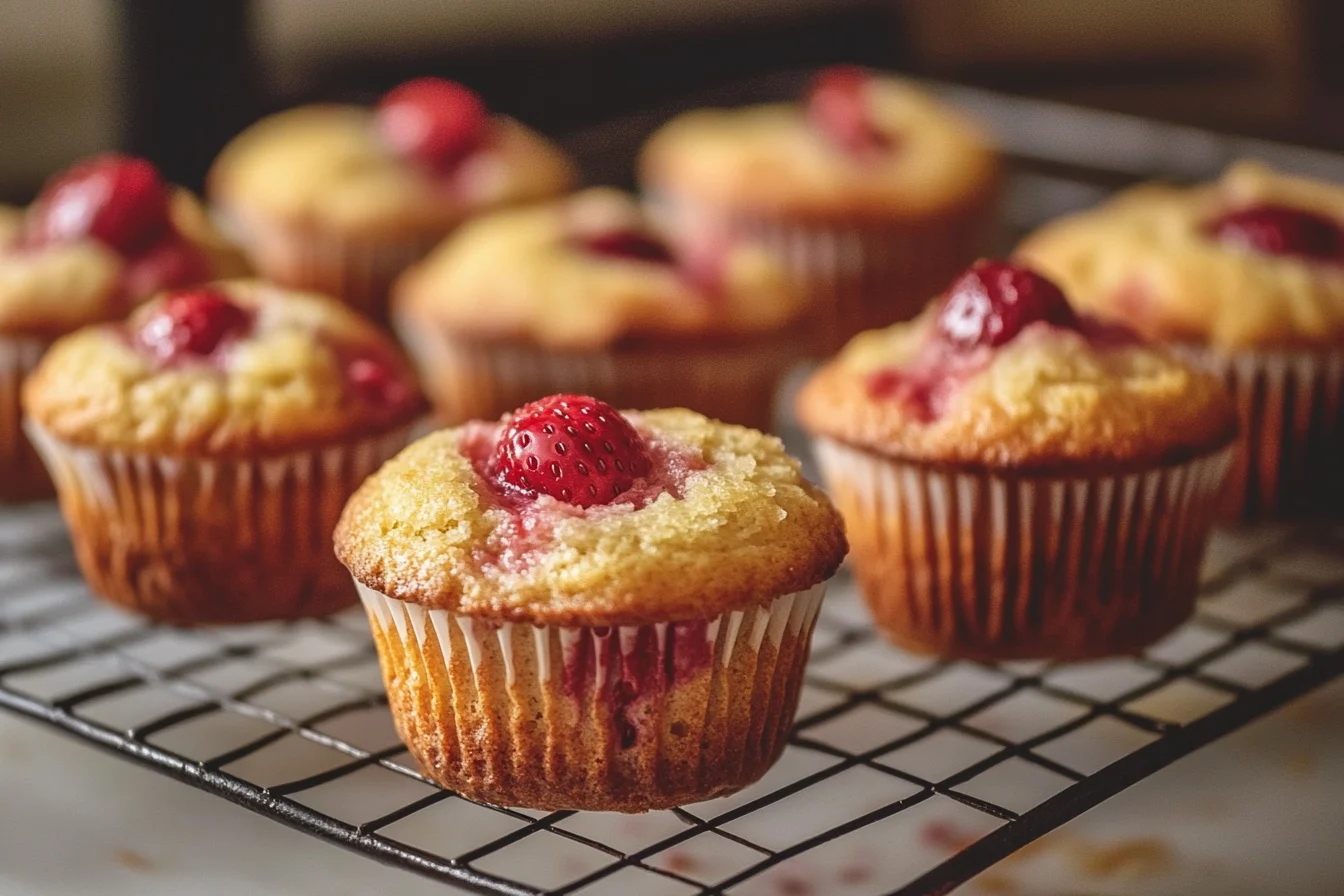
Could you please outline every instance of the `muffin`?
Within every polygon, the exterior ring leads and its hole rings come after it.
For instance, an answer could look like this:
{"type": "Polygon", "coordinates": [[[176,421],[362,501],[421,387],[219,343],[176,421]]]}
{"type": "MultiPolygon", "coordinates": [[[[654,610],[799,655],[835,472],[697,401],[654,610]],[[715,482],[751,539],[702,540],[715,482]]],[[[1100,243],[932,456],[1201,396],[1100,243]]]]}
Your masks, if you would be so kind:
{"type": "Polygon", "coordinates": [[[380,332],[333,300],[248,281],[223,281],[205,287],[170,293],[141,307],[124,323],[89,327],[56,341],[23,387],[29,434],[52,474],[80,567],[92,590],[112,602],[172,624],[233,623],[324,614],[355,602],[356,594],[330,548],[330,537],[343,504],[367,475],[405,445],[425,406],[408,365],[380,332]]]}
{"type": "Polygon", "coordinates": [[[998,157],[975,128],[914,85],[848,66],[821,71],[801,102],[728,110],[701,110],[678,116],[653,135],[640,160],[641,184],[677,234],[688,235],[708,226],[762,242],[806,284],[816,306],[817,330],[824,350],[832,351],[859,330],[913,317],[928,297],[985,249],[993,225],[1001,175],[998,157]]]}
{"type": "Polygon", "coordinates": [[[419,367],[432,400],[448,423],[496,418],[526,402],[557,392],[585,392],[621,407],[684,406],[721,420],[768,429],[776,382],[796,354],[797,331],[792,328],[806,301],[785,271],[762,250],[704,233],[696,243],[672,251],[630,197],[611,189],[590,189],[559,201],[503,211],[472,220],[396,283],[393,325],[419,367]]]}
{"type": "Polygon", "coordinates": [[[305,106],[265,118],[235,138],[217,159],[208,178],[210,200],[263,275],[279,284],[333,294],[378,320],[384,316],[387,292],[395,275],[424,254],[467,217],[483,209],[565,193],[575,178],[574,167],[564,154],[538,134],[506,116],[491,114],[477,95],[461,85],[432,77],[407,82],[384,95],[376,109],[341,105],[305,106]]]}
{"type": "Polygon", "coordinates": [[[353,575],[368,611],[398,732],[427,776],[470,799],[529,808],[643,811],[699,801],[734,791],[759,778],[782,752],[795,712],[812,630],[826,584],[847,551],[840,519],[823,494],[806,482],[777,439],[682,409],[621,413],[591,397],[569,395],[544,398],[499,421],[439,431],[415,443],[368,480],[349,502],[336,532],[336,551],[353,575]]]}
{"type": "Polygon", "coordinates": [[[210,227],[198,202],[187,191],[164,184],[153,164],[135,157],[108,155],[91,158],[52,178],[28,210],[0,209],[0,501],[49,497],[52,486],[21,430],[19,385],[53,339],[88,324],[124,317],[133,306],[161,289],[188,285],[244,272],[241,256],[210,227]]]}
{"type": "Polygon", "coordinates": [[[1202,558],[1237,431],[1235,411],[1219,380],[1125,330],[1075,313],[1057,286],[1029,270],[997,261],[978,261],[915,321],[860,335],[806,383],[797,400],[799,418],[812,435],[823,473],[848,526],[858,579],[881,631],[898,645],[921,652],[984,660],[1034,658],[1077,659],[1136,651],[1181,623],[1192,611],[1202,558]]]}
{"type": "Polygon", "coordinates": [[[1098,208],[1054,222],[1028,238],[1019,250],[1021,256],[1061,282],[1081,306],[1104,318],[1121,321],[1150,338],[1164,342],[1223,377],[1235,396],[1245,436],[1230,482],[1229,513],[1244,518],[1338,515],[1344,503],[1344,242],[1344,186],[1279,174],[1255,162],[1235,164],[1215,183],[1186,188],[1150,185],[1132,189],[1098,208]]]}

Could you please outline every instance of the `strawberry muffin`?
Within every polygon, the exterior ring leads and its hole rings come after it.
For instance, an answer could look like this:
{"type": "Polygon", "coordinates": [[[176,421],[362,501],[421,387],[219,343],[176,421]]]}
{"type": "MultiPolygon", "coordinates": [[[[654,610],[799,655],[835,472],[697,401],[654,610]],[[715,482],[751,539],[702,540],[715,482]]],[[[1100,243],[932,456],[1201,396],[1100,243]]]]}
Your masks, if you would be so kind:
{"type": "Polygon", "coordinates": [[[1244,162],[1231,167],[1218,182],[1186,188],[1148,185],[1133,189],[1094,210],[1061,219],[1028,238],[1018,252],[1067,287],[1082,307],[1164,342],[1220,375],[1234,392],[1246,438],[1234,468],[1229,496],[1232,514],[1245,518],[1326,514],[1338,516],[1344,498],[1344,186],[1279,174],[1258,163],[1244,162]]]}
{"type": "Polygon", "coordinates": [[[1235,411],[1219,380],[1125,330],[1076,314],[1056,285],[1026,268],[983,260],[968,270],[916,321],[860,335],[808,382],[798,397],[799,418],[816,439],[817,457],[848,525],[859,580],[880,628],[895,643],[918,651],[985,660],[1036,657],[1074,659],[1135,651],[1166,633],[1190,615],[1196,595],[1200,566],[1237,430],[1235,411]]]}
{"type": "Polygon", "coordinates": [[[644,149],[640,164],[642,185],[678,235],[693,235],[707,226],[762,242],[806,284],[817,307],[817,324],[824,350],[833,350],[856,331],[910,317],[963,266],[984,251],[994,222],[1001,172],[997,155],[975,128],[913,84],[851,67],[836,67],[820,72],[800,102],[729,110],[700,110],[677,117],[657,132],[644,149]]]}
{"type": "Polygon", "coordinates": [[[561,194],[571,188],[576,172],[568,158],[541,136],[508,117],[490,113],[479,96],[460,84],[435,78],[420,78],[401,85],[383,96],[376,109],[336,105],[305,106],[269,117],[248,128],[223,149],[207,180],[212,201],[260,273],[280,284],[333,294],[378,319],[384,316],[387,291],[396,274],[420,257],[467,217],[484,209],[561,194]]]}
{"type": "Polygon", "coordinates": [[[398,731],[427,776],[473,800],[541,809],[643,811],[691,803],[734,791],[759,778],[781,753],[795,712],[812,630],[825,587],[847,550],[840,519],[823,494],[805,481],[776,438],[679,409],[622,413],[591,397],[562,394],[530,404],[497,422],[476,422],[425,437],[382,468],[352,498],[336,531],[336,552],[352,573],[368,611],[398,731]]]}
{"type": "Polygon", "coordinates": [[[350,604],[356,596],[329,546],[340,507],[364,478],[407,443],[411,426],[425,410],[409,367],[384,335],[333,300],[248,281],[224,281],[191,290],[172,292],[143,306],[124,323],[88,327],[56,342],[23,387],[28,431],[51,471],[82,571],[92,590],[112,602],[173,624],[232,623],[323,614],[350,604]]]}
{"type": "Polygon", "coordinates": [[[0,502],[50,496],[51,484],[22,432],[19,405],[20,384],[53,339],[87,324],[123,318],[135,305],[162,289],[187,285],[244,272],[241,256],[212,230],[198,202],[187,191],[165,184],[152,164],[139,158],[107,154],[85,161],[52,178],[28,210],[0,209],[0,502]]]}
{"type": "Polygon", "coordinates": [[[769,428],[776,382],[795,356],[798,333],[791,325],[804,309],[804,298],[783,269],[760,248],[722,240],[709,231],[673,250],[630,197],[613,189],[591,189],[556,202],[495,213],[470,222],[396,284],[394,326],[418,364],[431,397],[448,422],[494,418],[526,402],[563,390],[589,393],[618,406],[684,406],[724,421],[769,428]]]}

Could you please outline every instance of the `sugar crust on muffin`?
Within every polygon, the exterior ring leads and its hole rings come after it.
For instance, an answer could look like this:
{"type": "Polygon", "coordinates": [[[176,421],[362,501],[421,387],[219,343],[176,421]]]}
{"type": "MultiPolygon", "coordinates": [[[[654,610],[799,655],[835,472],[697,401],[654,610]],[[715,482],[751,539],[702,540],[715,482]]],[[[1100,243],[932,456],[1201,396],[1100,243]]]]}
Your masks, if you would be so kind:
{"type": "Polygon", "coordinates": [[[1296,257],[1267,255],[1220,243],[1207,233],[1208,224],[1231,210],[1265,204],[1282,205],[1320,214],[1344,224],[1344,186],[1281,174],[1258,162],[1242,162],[1232,166],[1217,182],[1190,187],[1147,185],[1136,187],[1097,207],[1050,223],[1026,239],[1016,253],[1058,281],[1081,308],[1122,320],[1151,338],[1202,343],[1221,349],[1314,347],[1344,342],[1344,264],[1306,262],[1296,257]]]}
{"type": "Polygon", "coordinates": [[[969,467],[1048,471],[1095,465],[1146,465],[1188,458],[1226,445],[1236,433],[1235,413],[1218,379],[1195,370],[1162,348],[1135,342],[1099,345],[1081,333],[1040,323],[1031,324],[1012,341],[998,348],[978,348],[964,360],[943,410],[931,420],[922,418],[908,403],[872,395],[872,378],[881,371],[913,364],[930,339],[937,309],[931,308],[915,321],[861,334],[805,385],[797,400],[801,420],[813,431],[899,459],[969,467]]]}
{"type": "Polygon", "coordinates": [[[596,187],[550,203],[499,211],[470,221],[421,263],[402,276],[395,293],[400,316],[438,323],[455,334],[491,340],[523,340],[553,348],[598,348],[629,336],[738,335],[780,329],[803,312],[805,299],[781,267],[762,249],[744,244],[726,246],[712,289],[691,281],[682,267],[672,264],[653,264],[596,254],[574,244],[571,223],[591,213],[619,216],[624,205],[628,214],[639,217],[630,199],[618,191],[596,187]]]}
{"type": "Polygon", "coordinates": [[[993,150],[975,127],[920,88],[898,79],[874,77],[868,97],[869,115],[896,142],[889,152],[859,163],[832,145],[808,123],[800,104],[771,104],[746,108],[697,110],[677,117],[652,135],[639,160],[644,183],[656,189],[665,185],[710,201],[717,199],[739,206],[804,215],[813,212],[829,216],[839,207],[858,215],[868,210],[883,217],[904,214],[919,216],[979,201],[997,182],[1000,169],[993,150]]]}
{"type": "Polygon", "coordinates": [[[711,618],[731,610],[763,605],[783,594],[807,590],[832,575],[847,550],[838,516],[822,493],[806,481],[777,438],[744,428],[718,423],[684,409],[624,413],[659,458],[650,477],[610,505],[580,509],[545,496],[530,500],[521,508],[505,500],[482,472],[479,452],[491,443],[501,424],[476,424],[437,432],[412,445],[375,475],[352,497],[336,533],[337,554],[362,584],[397,599],[493,621],[521,621],[537,625],[627,625],[711,618]]]}
{"type": "MultiPolygon", "coordinates": [[[[0,213],[0,333],[50,339],[88,324],[119,318],[147,296],[126,296],[122,279],[128,265],[121,255],[91,237],[35,250],[5,251],[5,245],[18,236],[22,223],[22,212],[0,213]]],[[[176,187],[170,197],[168,212],[173,229],[204,256],[212,272],[212,278],[238,276],[248,271],[240,253],[212,227],[202,206],[190,192],[176,187]]]]}
{"type": "Polygon", "coordinates": [[[453,226],[479,207],[524,201],[559,192],[575,179],[574,166],[562,153],[534,131],[506,116],[493,116],[489,142],[462,162],[461,168],[445,181],[396,154],[379,136],[373,110],[349,106],[305,106],[277,114],[252,125],[224,148],[209,176],[209,195],[231,213],[241,212],[243,205],[292,226],[334,230],[353,235],[387,236],[453,226]]]}
{"type": "Polygon", "coordinates": [[[70,443],[123,451],[222,457],[287,452],[363,434],[371,435],[405,425],[424,411],[412,372],[383,334],[354,313],[324,296],[288,291],[258,281],[242,280],[212,284],[253,315],[252,331],[215,357],[163,364],[135,344],[135,332],[159,308],[156,302],[141,307],[127,322],[86,328],[57,341],[24,387],[25,411],[52,435],[70,443]],[[346,378],[344,361],[367,351],[407,385],[404,402],[391,408],[359,400],[346,378]]]}

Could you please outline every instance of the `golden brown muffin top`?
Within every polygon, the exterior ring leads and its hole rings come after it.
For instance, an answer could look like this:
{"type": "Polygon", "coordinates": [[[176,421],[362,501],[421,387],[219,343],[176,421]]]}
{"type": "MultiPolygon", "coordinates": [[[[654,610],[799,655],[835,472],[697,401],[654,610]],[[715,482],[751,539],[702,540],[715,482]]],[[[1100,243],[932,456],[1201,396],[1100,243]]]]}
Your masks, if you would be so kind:
{"type": "Polygon", "coordinates": [[[288,291],[256,281],[221,281],[206,288],[170,293],[142,306],[124,323],[89,327],[56,341],[24,386],[25,413],[56,438],[100,449],[176,456],[247,457],[285,453],[378,434],[411,422],[423,413],[424,403],[407,363],[381,332],[334,300],[318,295],[288,291]]]}
{"type": "MultiPolygon", "coordinates": [[[[1073,314],[1065,304],[1061,321],[1026,318],[1002,340],[969,338],[964,345],[949,345],[944,330],[949,300],[944,296],[914,321],[860,334],[805,384],[796,402],[800,418],[809,431],[896,458],[932,464],[1027,473],[1132,468],[1175,462],[1229,445],[1237,430],[1235,411],[1219,379],[1190,367],[1162,348],[1073,314]]],[[[966,274],[948,292],[955,295],[966,274]]]]}
{"type": "Polygon", "coordinates": [[[1080,306],[1106,318],[1118,320],[1154,339],[1205,344],[1218,349],[1334,347],[1344,344],[1344,257],[1314,259],[1257,250],[1242,239],[1218,237],[1219,225],[1270,209],[1269,218],[1303,211],[1316,220],[1314,226],[1344,230],[1344,186],[1280,174],[1257,162],[1241,162],[1231,167],[1218,182],[1191,187],[1148,185],[1133,188],[1096,208],[1050,223],[1024,241],[1017,254],[1060,282],[1080,306]]]}
{"type": "Polygon", "coordinates": [[[802,215],[926,216],[976,202],[995,189],[1001,172],[997,155],[977,129],[925,91],[903,80],[871,76],[860,87],[857,112],[880,137],[884,146],[872,152],[851,152],[813,119],[807,102],[695,111],[678,116],[658,130],[644,147],[640,161],[641,181],[647,189],[725,205],[802,215]]]}
{"type": "Polygon", "coordinates": [[[471,220],[401,278],[394,291],[395,314],[407,327],[438,325],[458,335],[487,340],[519,340],[561,349],[594,349],[631,336],[735,335],[781,329],[804,311],[804,296],[779,264],[758,247],[726,244],[676,250],[669,248],[631,197],[612,189],[596,187],[553,202],[496,212],[471,220]]]}
{"type": "Polygon", "coordinates": [[[765,605],[778,596],[807,589],[831,577],[847,550],[840,518],[824,494],[806,481],[777,438],[742,427],[719,423],[684,409],[624,413],[655,457],[651,471],[614,503],[581,508],[549,496],[512,500],[489,475],[485,460],[508,420],[439,431],[413,444],[367,481],[349,502],[336,532],[336,552],[360,583],[393,598],[484,619],[546,625],[628,625],[713,618],[727,611],[765,605]]]}
{"type": "Polygon", "coordinates": [[[233,139],[217,158],[208,178],[210,199],[228,214],[258,215],[293,226],[335,231],[351,236],[390,236],[448,229],[480,209],[541,198],[566,192],[577,177],[573,163],[547,139],[508,117],[493,116],[487,141],[448,174],[436,174],[396,154],[380,136],[373,110],[360,107],[327,105],[301,107],[262,119],[233,139]]]}
{"type": "MultiPolygon", "coordinates": [[[[27,336],[49,340],[89,324],[118,319],[161,288],[161,276],[152,268],[162,263],[148,252],[125,256],[91,237],[39,247],[20,246],[25,213],[10,208],[0,215],[0,335],[27,336]]],[[[168,210],[173,230],[198,254],[202,262],[201,281],[244,275],[248,269],[239,251],[213,228],[198,200],[185,189],[173,189],[168,210]]]]}

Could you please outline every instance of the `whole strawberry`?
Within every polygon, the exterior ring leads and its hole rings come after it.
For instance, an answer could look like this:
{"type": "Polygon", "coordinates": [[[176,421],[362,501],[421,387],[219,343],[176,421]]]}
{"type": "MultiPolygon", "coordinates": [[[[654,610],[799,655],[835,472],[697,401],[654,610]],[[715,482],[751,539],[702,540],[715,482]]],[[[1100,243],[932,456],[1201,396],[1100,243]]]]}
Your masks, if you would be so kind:
{"type": "Polygon", "coordinates": [[[213,355],[222,345],[246,335],[253,323],[251,313],[233,302],[225,293],[210,287],[202,287],[197,289],[180,291],[165,296],[142,323],[136,335],[136,342],[162,363],[172,363],[187,357],[203,358],[213,355]]]}
{"type": "Polygon", "coordinates": [[[504,489],[529,496],[545,495],[581,507],[610,503],[632,487],[636,479],[648,475],[651,465],[645,443],[629,422],[610,405],[589,396],[566,394],[551,396],[529,404],[515,411],[500,437],[489,466],[490,473],[504,489]]]}
{"type": "Polygon", "coordinates": [[[28,241],[35,246],[64,243],[91,236],[119,252],[133,252],[153,241],[168,225],[169,190],[152,164],[145,159],[107,153],[82,162],[53,178],[43,189],[28,225],[28,241]]]}
{"type": "Polygon", "coordinates": [[[840,65],[822,70],[813,81],[806,102],[806,113],[813,126],[841,149],[855,156],[873,156],[891,147],[891,139],[878,128],[872,118],[867,97],[874,78],[870,73],[859,67],[840,65]]]}

